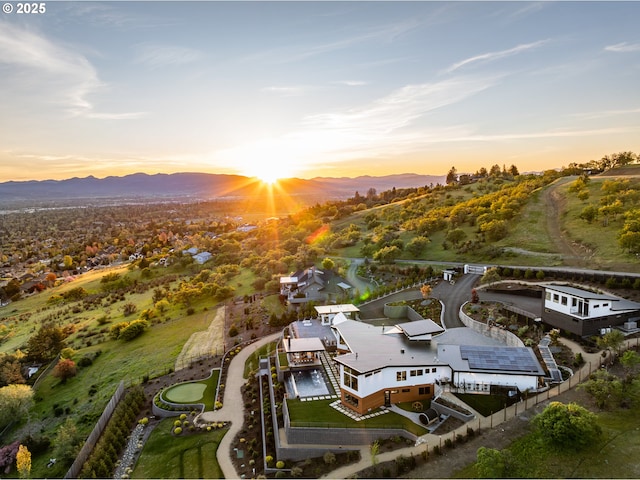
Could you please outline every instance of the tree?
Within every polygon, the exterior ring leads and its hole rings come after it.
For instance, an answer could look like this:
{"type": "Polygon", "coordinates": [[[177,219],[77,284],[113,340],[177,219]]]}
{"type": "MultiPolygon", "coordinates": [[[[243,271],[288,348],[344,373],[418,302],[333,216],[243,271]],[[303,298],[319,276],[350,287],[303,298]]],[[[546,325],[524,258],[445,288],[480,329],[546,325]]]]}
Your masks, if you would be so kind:
{"type": "Polygon", "coordinates": [[[373,255],[373,259],[382,263],[392,263],[401,255],[401,251],[398,247],[394,245],[395,246],[390,246],[384,247],[379,250],[373,255]]]}
{"type": "Polygon", "coordinates": [[[61,358],[58,362],[54,368],[53,373],[54,376],[60,379],[62,383],[66,383],[67,379],[74,377],[76,375],[77,371],[76,365],[74,361],[68,358],[61,358]]]}
{"type": "Polygon", "coordinates": [[[457,175],[457,171],[456,169],[453,165],[448,172],[446,178],[446,184],[448,185],[454,183],[456,183],[458,178],[457,175]]]}
{"type": "Polygon", "coordinates": [[[467,234],[460,228],[455,228],[448,231],[445,238],[454,245],[457,245],[464,240],[467,236],[467,234]]]}
{"type": "Polygon", "coordinates": [[[408,242],[405,249],[415,257],[419,256],[422,252],[427,246],[431,242],[428,238],[424,236],[417,236],[408,242]]]}
{"type": "Polygon", "coordinates": [[[600,438],[602,431],[598,424],[596,415],[576,403],[564,404],[554,400],[544,410],[533,419],[533,423],[541,437],[549,443],[561,448],[576,449],[584,448],[600,438]]]}
{"type": "Polygon", "coordinates": [[[424,283],[420,288],[420,291],[423,298],[425,299],[429,298],[430,295],[432,291],[432,287],[428,284],[424,283]]]}
{"type": "Polygon", "coordinates": [[[335,263],[332,259],[327,257],[322,262],[322,267],[324,270],[331,271],[335,268],[335,263]]]}
{"type": "Polygon", "coordinates": [[[26,385],[18,385],[14,384],[0,388],[0,426],[8,425],[11,421],[22,419],[28,412],[32,405],[34,392],[30,386],[26,385]]]}
{"type": "Polygon", "coordinates": [[[481,283],[484,284],[492,284],[497,282],[501,280],[501,278],[496,267],[491,267],[493,268],[488,269],[485,273],[481,278],[481,283]]]}
{"type": "Polygon", "coordinates": [[[77,429],[75,422],[70,418],[68,417],[60,426],[54,439],[53,444],[54,447],[53,454],[55,458],[64,463],[70,462],[74,460],[79,452],[80,448],[80,444],[83,440],[77,429]]]}
{"type": "Polygon", "coordinates": [[[586,221],[587,223],[591,223],[597,218],[599,211],[598,213],[598,208],[592,205],[589,205],[584,207],[579,215],[579,218],[586,221]]]}
{"type": "Polygon", "coordinates": [[[640,365],[640,355],[636,351],[632,350],[628,350],[621,356],[620,361],[625,371],[626,378],[625,381],[630,384],[636,373],[638,365],[640,365]]]}
{"type": "Polygon", "coordinates": [[[622,383],[616,376],[611,374],[606,369],[597,369],[584,384],[578,386],[579,389],[583,389],[592,396],[598,408],[609,408],[619,405],[623,397],[624,391],[624,387],[622,383]]]}
{"type": "Polygon", "coordinates": [[[17,453],[16,458],[17,469],[21,478],[27,478],[30,476],[31,466],[31,454],[27,447],[23,445],[20,445],[17,453]]]}
{"type": "Polygon", "coordinates": [[[480,478],[505,478],[506,469],[505,460],[503,454],[498,450],[491,448],[481,447],[477,450],[475,467],[477,473],[480,478]]]}
{"type": "Polygon", "coordinates": [[[62,329],[53,325],[45,325],[34,335],[27,341],[28,358],[36,362],[46,362],[52,360],[66,345],[65,341],[66,335],[62,329]]]}
{"type": "Polygon", "coordinates": [[[599,348],[604,349],[611,351],[614,356],[612,359],[612,363],[614,362],[615,356],[619,354],[622,347],[624,343],[624,334],[618,330],[613,329],[597,339],[597,344],[599,348]]]}

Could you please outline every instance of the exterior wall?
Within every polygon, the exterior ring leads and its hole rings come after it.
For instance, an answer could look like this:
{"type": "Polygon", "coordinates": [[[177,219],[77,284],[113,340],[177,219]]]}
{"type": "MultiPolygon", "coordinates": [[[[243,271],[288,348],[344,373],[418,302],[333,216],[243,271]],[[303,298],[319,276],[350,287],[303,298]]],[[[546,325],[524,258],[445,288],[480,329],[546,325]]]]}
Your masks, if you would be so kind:
{"type": "Polygon", "coordinates": [[[551,310],[545,310],[542,317],[544,322],[554,327],[582,336],[599,335],[602,328],[622,326],[628,319],[638,317],[638,312],[630,312],[602,317],[594,318],[581,318],[564,314],[551,310]]]}
{"type": "Polygon", "coordinates": [[[512,386],[516,387],[521,391],[532,390],[536,390],[538,386],[538,376],[520,375],[490,374],[482,374],[467,372],[455,372],[453,378],[453,384],[459,388],[463,388],[466,385],[467,390],[471,392],[490,392],[490,385],[499,386],[512,386]]]}
{"type": "Polygon", "coordinates": [[[374,410],[385,405],[385,392],[389,391],[390,399],[390,403],[394,404],[402,402],[407,402],[422,401],[426,407],[434,396],[435,388],[433,384],[424,384],[415,386],[400,388],[389,388],[380,390],[369,395],[364,398],[350,393],[351,397],[355,397],[358,401],[357,405],[345,397],[347,393],[343,388],[341,391],[341,403],[345,406],[360,414],[367,414],[370,410],[374,410]],[[420,388],[425,388],[428,393],[420,394],[420,388]]]}
{"type": "Polygon", "coordinates": [[[508,330],[504,330],[495,326],[490,327],[485,323],[475,321],[463,312],[464,305],[460,308],[459,315],[460,319],[464,325],[480,333],[485,336],[496,339],[510,347],[523,347],[524,343],[517,336],[508,330]]]}
{"type": "Polygon", "coordinates": [[[341,402],[346,406],[361,414],[365,414],[371,409],[376,409],[385,404],[385,392],[390,391],[390,402],[393,404],[401,402],[425,401],[433,397],[435,391],[434,385],[440,378],[450,378],[451,370],[449,366],[442,365],[432,366],[388,367],[371,374],[358,374],[358,389],[354,390],[346,386],[344,382],[344,366],[340,364],[340,378],[341,402]],[[406,380],[397,381],[398,372],[406,372],[406,380]],[[411,376],[411,370],[424,370],[422,375],[411,376]],[[426,388],[429,393],[420,394],[420,388],[426,388]],[[350,401],[347,395],[357,400],[357,405],[350,401]],[[430,369],[429,373],[425,373],[424,369],[430,369]]]}
{"type": "MultiPolygon", "coordinates": [[[[585,298],[571,295],[554,290],[548,287],[545,292],[544,306],[545,312],[547,309],[567,315],[578,314],[577,306],[574,306],[574,300],[577,302],[586,302],[585,298]]],[[[611,308],[614,300],[609,299],[588,299],[589,305],[589,313],[583,318],[597,318],[614,314],[611,308]]]]}

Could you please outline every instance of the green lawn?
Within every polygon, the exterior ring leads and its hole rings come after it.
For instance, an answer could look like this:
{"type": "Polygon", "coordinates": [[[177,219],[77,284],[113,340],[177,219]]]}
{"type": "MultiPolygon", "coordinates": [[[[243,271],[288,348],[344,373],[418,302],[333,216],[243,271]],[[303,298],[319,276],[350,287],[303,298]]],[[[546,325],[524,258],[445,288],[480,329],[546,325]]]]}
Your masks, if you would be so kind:
{"type": "Polygon", "coordinates": [[[205,410],[214,410],[215,395],[220,373],[220,369],[215,369],[210,377],[202,380],[180,384],[170,387],[163,392],[163,398],[173,403],[205,403],[205,410]]]}
{"type": "Polygon", "coordinates": [[[133,478],[224,478],[216,458],[217,447],[228,429],[214,430],[210,432],[192,433],[184,433],[180,436],[172,436],[171,429],[174,418],[168,418],[161,421],[155,428],[146,442],[139,459],[131,476],[133,478]]]}
{"type": "Polygon", "coordinates": [[[428,431],[423,427],[414,423],[404,416],[391,412],[368,419],[360,421],[356,421],[346,416],[329,405],[335,400],[322,400],[303,402],[299,400],[288,400],[287,404],[289,411],[292,426],[308,426],[323,427],[346,428],[402,428],[418,436],[428,433],[428,431]]]}

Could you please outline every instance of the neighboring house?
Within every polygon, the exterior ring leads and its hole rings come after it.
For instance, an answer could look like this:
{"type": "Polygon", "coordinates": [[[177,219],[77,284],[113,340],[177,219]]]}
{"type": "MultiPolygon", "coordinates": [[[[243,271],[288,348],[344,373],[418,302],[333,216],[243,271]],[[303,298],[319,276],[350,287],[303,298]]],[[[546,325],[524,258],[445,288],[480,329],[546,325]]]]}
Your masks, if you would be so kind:
{"type": "Polygon", "coordinates": [[[324,303],[337,299],[341,295],[350,290],[351,286],[339,276],[330,271],[322,271],[314,267],[310,267],[296,272],[289,276],[284,276],[280,278],[280,294],[284,296],[290,304],[297,304],[306,303],[312,301],[324,303]]]}
{"type": "Polygon", "coordinates": [[[575,287],[560,285],[547,285],[544,290],[543,301],[542,321],[552,326],[581,336],[600,335],[603,329],[611,327],[623,327],[626,323],[630,330],[635,328],[640,317],[640,304],[613,295],[596,293],[575,287]]]}
{"type": "Polygon", "coordinates": [[[192,257],[195,263],[199,264],[203,264],[210,260],[212,258],[212,254],[209,252],[204,251],[206,252],[201,252],[196,254],[192,257]]]}

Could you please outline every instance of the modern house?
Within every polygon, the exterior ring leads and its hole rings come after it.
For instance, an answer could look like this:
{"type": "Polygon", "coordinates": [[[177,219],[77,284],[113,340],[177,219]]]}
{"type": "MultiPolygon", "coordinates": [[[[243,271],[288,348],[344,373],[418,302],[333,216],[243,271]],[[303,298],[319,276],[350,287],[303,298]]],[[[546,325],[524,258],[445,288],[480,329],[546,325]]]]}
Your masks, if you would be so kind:
{"type": "Polygon", "coordinates": [[[333,325],[338,351],[346,352],[333,358],[339,366],[341,402],[361,415],[373,409],[401,402],[428,401],[435,395],[437,385],[445,383],[472,393],[494,393],[495,389],[511,391],[534,391],[541,387],[545,373],[531,348],[498,345],[460,344],[469,341],[468,337],[457,334],[467,329],[453,329],[446,332],[432,320],[426,320],[403,323],[392,327],[378,327],[355,321],[348,320],[333,325]]]}
{"type": "Polygon", "coordinates": [[[608,294],[597,293],[574,287],[562,285],[547,285],[544,291],[543,300],[542,321],[554,327],[582,336],[600,335],[603,329],[612,327],[633,326],[640,318],[640,303],[631,301],[608,294]]]}

